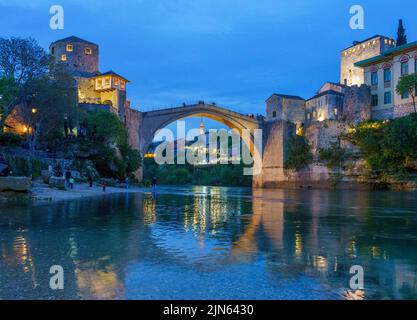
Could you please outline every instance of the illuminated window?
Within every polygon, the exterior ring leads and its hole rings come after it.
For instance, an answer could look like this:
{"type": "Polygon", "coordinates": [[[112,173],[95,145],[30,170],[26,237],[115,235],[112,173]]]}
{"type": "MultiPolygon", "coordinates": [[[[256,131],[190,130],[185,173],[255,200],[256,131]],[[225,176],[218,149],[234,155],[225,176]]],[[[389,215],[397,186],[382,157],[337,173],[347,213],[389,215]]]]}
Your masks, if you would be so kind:
{"type": "Polygon", "coordinates": [[[62,54],[61,59],[61,61],[67,61],[67,55],[66,54],[62,54]]]}
{"type": "Polygon", "coordinates": [[[124,89],[125,87],[125,82],[123,81],[121,81],[121,88],[124,89]]]}
{"type": "Polygon", "coordinates": [[[105,78],[105,84],[106,86],[110,85],[110,78],[108,77],[109,78],[105,78]]]}
{"type": "Polygon", "coordinates": [[[114,85],[117,86],[118,86],[119,82],[119,80],[118,79],[114,79],[114,85]]]}
{"type": "Polygon", "coordinates": [[[86,47],[88,48],[85,48],[85,54],[87,55],[91,55],[92,53],[92,49],[90,47],[86,47]]]}
{"type": "Polygon", "coordinates": [[[68,44],[66,47],[66,51],[68,52],[72,52],[73,50],[73,45],[72,44],[68,44]]]}
{"type": "Polygon", "coordinates": [[[338,108],[334,108],[334,115],[337,116],[338,114],[338,108]]]}
{"type": "Polygon", "coordinates": [[[97,82],[97,86],[100,87],[102,86],[102,79],[98,79],[97,82]]]}

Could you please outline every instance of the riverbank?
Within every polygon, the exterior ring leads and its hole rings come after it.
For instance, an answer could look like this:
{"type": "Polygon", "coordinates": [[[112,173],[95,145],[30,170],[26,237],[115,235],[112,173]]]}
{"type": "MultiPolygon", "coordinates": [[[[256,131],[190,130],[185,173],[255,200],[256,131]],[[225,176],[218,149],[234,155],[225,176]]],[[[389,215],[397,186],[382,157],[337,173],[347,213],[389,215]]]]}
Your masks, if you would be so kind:
{"type": "Polygon", "coordinates": [[[95,185],[90,188],[88,184],[84,183],[75,184],[73,190],[62,190],[51,188],[46,184],[45,184],[40,181],[34,181],[32,184],[32,199],[35,201],[53,201],[72,200],[81,198],[101,196],[103,195],[121,193],[132,193],[150,191],[146,188],[142,188],[134,186],[130,186],[129,188],[107,187],[105,192],[103,191],[101,186],[95,185]]]}

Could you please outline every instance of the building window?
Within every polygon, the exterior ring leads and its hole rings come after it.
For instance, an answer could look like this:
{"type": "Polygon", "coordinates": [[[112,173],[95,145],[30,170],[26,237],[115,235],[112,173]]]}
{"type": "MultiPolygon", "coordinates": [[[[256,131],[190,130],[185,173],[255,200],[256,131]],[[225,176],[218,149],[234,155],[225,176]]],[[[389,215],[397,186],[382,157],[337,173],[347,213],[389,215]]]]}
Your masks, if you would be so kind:
{"type": "Polygon", "coordinates": [[[307,119],[310,120],[311,120],[311,114],[309,111],[307,114],[307,119]]]}
{"type": "Polygon", "coordinates": [[[98,87],[102,87],[102,79],[98,79],[97,81],[97,85],[98,87]]]}
{"type": "Polygon", "coordinates": [[[402,62],[401,65],[401,76],[408,75],[408,61],[406,62],[402,62]]]}
{"type": "Polygon", "coordinates": [[[407,91],[401,95],[401,99],[405,100],[408,99],[409,99],[409,92],[407,91]]]}
{"type": "Polygon", "coordinates": [[[373,107],[378,106],[378,96],[379,95],[376,94],[372,95],[371,99],[372,105],[373,107]]]}
{"type": "Polygon", "coordinates": [[[51,54],[54,55],[55,51],[55,47],[52,47],[51,50],[51,54]]]}
{"type": "Polygon", "coordinates": [[[313,119],[316,119],[317,115],[317,112],[315,111],[313,111],[313,119]]]}
{"type": "Polygon", "coordinates": [[[372,72],[371,75],[371,84],[373,85],[377,85],[378,83],[378,73],[376,72],[372,72]]]}
{"type": "Polygon", "coordinates": [[[66,54],[62,54],[61,57],[61,61],[67,61],[67,55],[66,54]]]}
{"type": "Polygon", "coordinates": [[[338,114],[338,108],[334,108],[334,110],[333,111],[335,116],[339,115],[338,114]]]}
{"type": "Polygon", "coordinates": [[[391,104],[392,100],[392,98],[391,91],[387,91],[389,92],[385,92],[384,95],[384,103],[385,105],[390,104],[391,104]]]}
{"type": "Polygon", "coordinates": [[[121,88],[121,89],[125,89],[125,82],[123,81],[122,80],[120,84],[121,88]]]}
{"type": "Polygon", "coordinates": [[[277,111],[273,111],[272,113],[272,117],[275,118],[276,118],[277,113],[275,112],[277,111]]]}
{"type": "Polygon", "coordinates": [[[106,86],[110,85],[110,78],[105,78],[105,84],[106,86]]]}
{"type": "Polygon", "coordinates": [[[118,79],[114,79],[114,85],[117,86],[118,86],[119,82],[119,80],[118,79]]]}
{"type": "Polygon", "coordinates": [[[85,49],[85,54],[87,55],[91,55],[92,53],[92,49],[88,47],[86,48],[85,49]]]}
{"type": "Polygon", "coordinates": [[[391,82],[391,69],[384,69],[384,82],[391,82]]]}
{"type": "Polygon", "coordinates": [[[68,52],[72,52],[73,50],[73,45],[72,44],[68,44],[66,47],[66,51],[68,52]]]}

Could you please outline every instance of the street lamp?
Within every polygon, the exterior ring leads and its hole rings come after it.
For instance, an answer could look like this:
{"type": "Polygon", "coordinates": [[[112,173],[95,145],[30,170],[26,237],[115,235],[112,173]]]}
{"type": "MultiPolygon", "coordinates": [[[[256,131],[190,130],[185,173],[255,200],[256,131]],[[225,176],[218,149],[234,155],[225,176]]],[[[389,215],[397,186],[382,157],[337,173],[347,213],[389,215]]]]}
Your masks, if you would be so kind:
{"type": "Polygon", "coordinates": [[[38,108],[33,107],[31,111],[32,111],[32,114],[36,114],[38,110],[36,109],[38,108]]]}

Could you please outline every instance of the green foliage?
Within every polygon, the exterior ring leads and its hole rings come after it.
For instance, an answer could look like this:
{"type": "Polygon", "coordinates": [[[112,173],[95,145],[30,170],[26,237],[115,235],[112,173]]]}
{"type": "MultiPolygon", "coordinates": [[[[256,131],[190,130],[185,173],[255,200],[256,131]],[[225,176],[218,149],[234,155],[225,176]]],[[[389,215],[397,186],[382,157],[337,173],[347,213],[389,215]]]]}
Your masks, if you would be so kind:
{"type": "Polygon", "coordinates": [[[22,137],[17,134],[11,133],[1,133],[0,131],[0,145],[7,146],[19,146],[22,142],[22,137]]]}
{"type": "Polygon", "coordinates": [[[312,161],[313,157],[310,148],[310,146],[306,138],[301,136],[292,136],[288,141],[286,159],[284,165],[286,169],[292,169],[298,171],[309,165],[312,161]]]}
{"type": "Polygon", "coordinates": [[[138,151],[131,148],[128,143],[128,134],[126,129],[116,114],[102,111],[91,113],[82,113],[82,124],[86,131],[86,136],[78,138],[78,147],[81,152],[87,155],[86,159],[91,160],[94,164],[101,176],[109,178],[124,179],[140,168],[141,164],[141,157],[138,151]]]}
{"type": "Polygon", "coordinates": [[[12,176],[19,176],[32,177],[32,179],[36,179],[37,177],[41,176],[41,170],[45,168],[41,161],[34,158],[26,159],[26,158],[10,156],[6,156],[5,159],[8,166],[10,167],[12,176]]]}
{"type": "Polygon", "coordinates": [[[350,156],[350,152],[343,148],[338,143],[335,143],[331,144],[330,148],[320,150],[319,153],[320,160],[324,162],[327,166],[329,169],[340,168],[342,167],[346,159],[350,156]]]}
{"type": "Polygon", "coordinates": [[[414,113],[406,117],[395,119],[388,122],[366,122],[356,127],[354,131],[350,134],[349,139],[355,144],[359,146],[362,154],[372,172],[380,177],[399,176],[415,171],[417,159],[417,114],[414,113]]]}
{"type": "Polygon", "coordinates": [[[116,114],[104,111],[100,111],[96,112],[87,114],[85,119],[88,130],[89,138],[92,142],[93,141],[122,144],[127,141],[127,132],[123,124],[119,118],[116,114]]]}
{"type": "Polygon", "coordinates": [[[144,159],[144,180],[146,184],[150,184],[153,177],[157,177],[158,181],[158,184],[167,185],[182,185],[186,184],[220,186],[251,186],[252,182],[252,177],[243,175],[243,165],[224,165],[202,166],[180,165],[159,165],[155,163],[154,159],[144,159]]]}
{"type": "Polygon", "coordinates": [[[414,112],[416,112],[415,90],[417,87],[417,73],[414,73],[414,74],[402,76],[398,83],[396,87],[396,92],[400,95],[407,93],[411,96],[413,100],[414,112]]]}
{"type": "Polygon", "coordinates": [[[9,114],[14,103],[17,99],[18,90],[19,90],[18,86],[14,78],[8,77],[0,78],[0,133],[3,132],[4,122],[9,114]]]}

